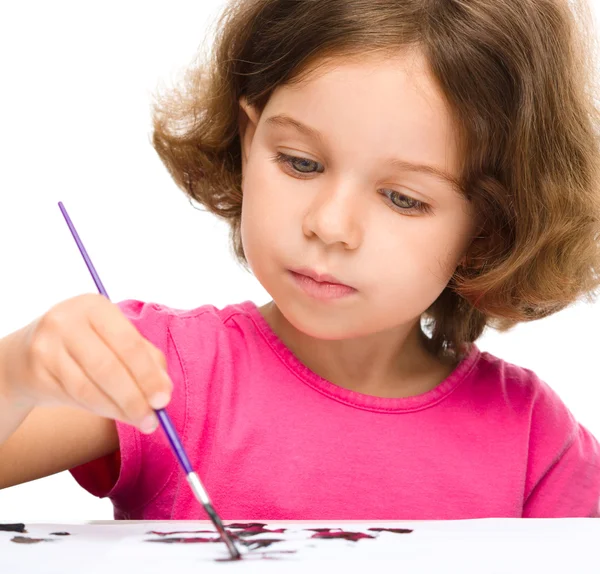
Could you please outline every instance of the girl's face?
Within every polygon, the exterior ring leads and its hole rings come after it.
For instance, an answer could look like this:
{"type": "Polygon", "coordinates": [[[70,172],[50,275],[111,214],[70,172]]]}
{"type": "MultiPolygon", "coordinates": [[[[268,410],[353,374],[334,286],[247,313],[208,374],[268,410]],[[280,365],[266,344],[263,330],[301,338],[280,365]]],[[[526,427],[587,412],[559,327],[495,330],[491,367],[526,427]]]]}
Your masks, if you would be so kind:
{"type": "MultiPolygon", "coordinates": [[[[449,178],[458,176],[460,165],[453,128],[447,106],[429,76],[422,55],[413,51],[391,59],[366,57],[361,61],[337,61],[299,85],[278,87],[260,116],[241,99],[240,125],[243,157],[243,197],[241,230],[244,249],[250,268],[288,321],[305,334],[322,339],[352,338],[414,323],[444,289],[465,252],[476,230],[471,204],[456,191],[451,182],[433,172],[445,172],[449,178]],[[342,297],[324,298],[308,293],[291,270],[302,268],[333,276],[354,290],[342,297]]],[[[316,285],[306,280],[309,289],[316,285]]]]}

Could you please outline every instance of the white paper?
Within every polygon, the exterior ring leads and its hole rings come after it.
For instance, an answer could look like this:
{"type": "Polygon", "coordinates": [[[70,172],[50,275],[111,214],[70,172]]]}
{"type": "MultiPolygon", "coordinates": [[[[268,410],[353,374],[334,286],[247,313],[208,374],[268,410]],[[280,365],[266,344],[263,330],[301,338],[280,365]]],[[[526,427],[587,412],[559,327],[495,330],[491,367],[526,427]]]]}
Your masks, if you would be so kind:
{"type": "MultiPolygon", "coordinates": [[[[216,561],[230,557],[224,543],[168,543],[147,541],[178,537],[218,537],[210,522],[170,521],[125,521],[67,524],[30,523],[26,525],[27,533],[0,532],[0,573],[113,574],[139,572],[143,574],[200,574],[216,572],[306,572],[337,569],[353,572],[371,567],[379,573],[509,574],[538,572],[564,574],[600,574],[600,521],[596,519],[479,519],[458,521],[350,522],[262,522],[268,530],[286,528],[285,533],[264,533],[242,538],[248,542],[274,538],[280,540],[265,548],[250,547],[237,543],[244,559],[236,562],[216,561]],[[340,539],[314,539],[314,528],[327,528],[367,534],[375,537],[352,541],[340,539]],[[51,542],[19,544],[11,540],[18,536],[55,539],[51,542]],[[147,533],[151,531],[167,532],[209,530],[211,533],[183,533],[163,537],[147,533]],[[369,528],[412,528],[412,533],[373,532],[369,528]],[[70,532],[70,536],[51,535],[62,531],[70,532]]],[[[236,521],[226,521],[225,525],[230,532],[241,532],[228,526],[236,521]]]]}

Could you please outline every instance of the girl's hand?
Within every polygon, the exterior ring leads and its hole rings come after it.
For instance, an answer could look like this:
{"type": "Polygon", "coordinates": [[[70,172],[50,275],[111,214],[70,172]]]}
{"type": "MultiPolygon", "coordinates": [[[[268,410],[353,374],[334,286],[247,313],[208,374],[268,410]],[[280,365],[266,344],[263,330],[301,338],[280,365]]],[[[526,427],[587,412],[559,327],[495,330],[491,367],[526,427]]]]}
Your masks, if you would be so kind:
{"type": "Polygon", "coordinates": [[[11,335],[9,361],[5,367],[7,388],[14,399],[31,406],[58,405],[76,406],[104,417],[120,420],[139,427],[143,433],[152,433],[159,424],[153,409],[164,408],[170,401],[173,385],[166,371],[166,362],[163,353],[142,336],[115,304],[99,294],[85,294],[61,302],[27,326],[11,335]]]}

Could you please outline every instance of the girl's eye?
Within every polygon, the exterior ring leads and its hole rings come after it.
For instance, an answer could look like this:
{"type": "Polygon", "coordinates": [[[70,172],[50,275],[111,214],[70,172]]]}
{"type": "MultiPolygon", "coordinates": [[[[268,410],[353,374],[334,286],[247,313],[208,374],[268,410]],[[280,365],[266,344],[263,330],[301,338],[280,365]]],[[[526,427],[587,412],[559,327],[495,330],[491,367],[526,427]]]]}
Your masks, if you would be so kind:
{"type": "Polygon", "coordinates": [[[292,169],[295,173],[304,174],[309,174],[317,172],[320,173],[324,170],[322,165],[320,169],[316,169],[315,166],[321,166],[318,162],[304,158],[292,156],[278,152],[272,159],[277,163],[283,164],[292,169]]]}
{"type": "Polygon", "coordinates": [[[387,197],[394,207],[401,209],[403,211],[413,211],[425,213],[431,213],[431,206],[423,202],[411,198],[393,190],[383,190],[382,193],[387,197]],[[405,206],[408,202],[409,206],[405,206]]]}
{"type": "MultiPolygon", "coordinates": [[[[303,177],[301,174],[323,173],[324,169],[322,165],[315,161],[278,152],[272,159],[275,163],[283,164],[297,176],[303,177]]],[[[432,209],[428,204],[411,198],[393,190],[384,190],[380,191],[388,200],[391,205],[398,211],[402,213],[431,213],[432,209]],[[408,201],[409,205],[405,206],[408,201]]]]}

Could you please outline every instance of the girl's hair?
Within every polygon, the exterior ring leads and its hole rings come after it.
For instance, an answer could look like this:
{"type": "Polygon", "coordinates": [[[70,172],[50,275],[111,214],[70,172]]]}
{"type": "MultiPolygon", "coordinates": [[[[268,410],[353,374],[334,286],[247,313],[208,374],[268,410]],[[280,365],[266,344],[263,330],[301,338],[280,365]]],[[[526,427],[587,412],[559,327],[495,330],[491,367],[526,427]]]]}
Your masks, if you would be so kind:
{"type": "Polygon", "coordinates": [[[229,3],[217,22],[214,51],[189,68],[181,87],[155,99],[153,145],[179,187],[192,199],[230,223],[234,253],[247,268],[240,235],[242,195],[238,100],[242,96],[261,113],[275,87],[300,82],[333,57],[351,58],[371,54],[386,56],[407,47],[417,47],[425,56],[432,75],[450,106],[458,133],[462,160],[461,190],[474,207],[482,225],[468,252],[465,266],[459,266],[444,291],[422,315],[425,329],[431,329],[430,344],[435,354],[461,358],[487,325],[504,332],[520,322],[535,320],[559,311],[585,294],[591,303],[599,284],[600,158],[594,70],[596,44],[586,3],[562,0],[239,0],[229,3]]]}

